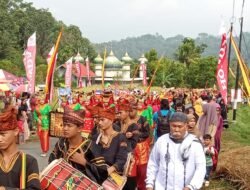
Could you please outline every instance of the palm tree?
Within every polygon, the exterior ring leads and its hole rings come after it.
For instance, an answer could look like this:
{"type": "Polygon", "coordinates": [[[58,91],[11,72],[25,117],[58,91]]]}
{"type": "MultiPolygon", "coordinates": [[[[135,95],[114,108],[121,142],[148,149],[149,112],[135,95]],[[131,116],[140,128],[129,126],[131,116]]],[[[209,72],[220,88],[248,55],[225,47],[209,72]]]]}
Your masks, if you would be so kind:
{"type": "Polygon", "coordinates": [[[165,70],[164,72],[163,70],[161,78],[161,84],[162,86],[166,85],[164,86],[169,86],[169,88],[176,79],[173,77],[174,75],[175,74],[171,73],[167,75],[165,70]]]}

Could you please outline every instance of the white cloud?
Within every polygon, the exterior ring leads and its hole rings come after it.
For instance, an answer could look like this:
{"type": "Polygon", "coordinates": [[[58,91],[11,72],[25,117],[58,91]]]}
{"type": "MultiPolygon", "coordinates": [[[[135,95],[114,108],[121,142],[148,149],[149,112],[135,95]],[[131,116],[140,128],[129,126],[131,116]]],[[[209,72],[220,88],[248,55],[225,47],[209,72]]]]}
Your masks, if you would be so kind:
{"type": "MultiPolygon", "coordinates": [[[[204,32],[217,35],[219,31],[222,15],[225,19],[225,23],[229,26],[229,21],[232,15],[233,0],[26,0],[34,3],[35,6],[39,8],[48,8],[57,19],[63,21],[67,24],[73,24],[80,27],[84,36],[88,37],[91,41],[98,42],[113,40],[118,40],[130,36],[138,36],[142,34],[150,33],[154,34],[157,32],[165,37],[173,36],[179,34],[195,37],[199,33],[204,32]]],[[[244,15],[245,19],[244,24],[244,31],[250,31],[250,6],[249,1],[245,1],[244,15]]],[[[235,0],[235,16],[239,19],[242,1],[242,0],[235,0]]],[[[239,23],[238,20],[235,24],[237,34],[239,30],[239,23]]]]}

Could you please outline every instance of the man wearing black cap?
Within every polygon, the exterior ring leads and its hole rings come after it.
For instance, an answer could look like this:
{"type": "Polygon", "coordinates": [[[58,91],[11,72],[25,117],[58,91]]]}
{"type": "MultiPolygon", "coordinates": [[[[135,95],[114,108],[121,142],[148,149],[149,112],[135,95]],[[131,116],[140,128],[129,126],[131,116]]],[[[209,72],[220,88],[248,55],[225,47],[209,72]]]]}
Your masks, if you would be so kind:
{"type": "Polygon", "coordinates": [[[160,190],[196,190],[201,188],[204,178],[206,170],[206,164],[202,146],[198,139],[192,134],[188,134],[187,129],[187,117],[185,113],[175,112],[170,119],[170,133],[162,136],[158,139],[153,148],[151,153],[147,168],[147,175],[146,184],[147,190],[151,190],[155,189],[160,190]]]}

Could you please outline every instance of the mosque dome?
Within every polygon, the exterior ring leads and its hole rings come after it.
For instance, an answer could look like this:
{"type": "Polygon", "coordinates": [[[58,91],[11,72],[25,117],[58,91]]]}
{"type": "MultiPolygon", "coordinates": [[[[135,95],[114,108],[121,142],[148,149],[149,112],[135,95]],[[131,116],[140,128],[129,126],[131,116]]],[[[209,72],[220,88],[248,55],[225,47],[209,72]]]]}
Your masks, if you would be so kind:
{"type": "Polygon", "coordinates": [[[74,58],[75,63],[76,62],[80,61],[78,62],[83,62],[84,60],[84,58],[80,55],[79,51],[75,57],[74,58]]]}
{"type": "Polygon", "coordinates": [[[103,60],[101,56],[100,55],[99,53],[98,56],[94,59],[94,63],[97,64],[103,64],[103,60]]]}
{"type": "Polygon", "coordinates": [[[122,56],[122,61],[125,63],[130,63],[134,60],[128,55],[127,51],[124,56],[123,58],[122,56]]]}
{"type": "Polygon", "coordinates": [[[143,63],[148,63],[148,61],[146,57],[145,57],[143,53],[142,56],[138,59],[140,63],[145,62],[143,63]]]}
{"type": "Polygon", "coordinates": [[[109,55],[106,59],[105,68],[122,68],[122,64],[120,60],[115,56],[112,50],[111,51],[109,55]]]}

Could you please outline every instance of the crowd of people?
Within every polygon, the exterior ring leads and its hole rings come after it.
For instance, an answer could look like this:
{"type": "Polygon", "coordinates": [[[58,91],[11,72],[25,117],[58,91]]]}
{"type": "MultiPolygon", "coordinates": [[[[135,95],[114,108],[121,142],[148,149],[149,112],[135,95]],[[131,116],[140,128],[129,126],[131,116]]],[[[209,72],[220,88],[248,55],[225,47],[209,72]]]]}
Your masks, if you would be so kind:
{"type": "Polygon", "coordinates": [[[54,163],[55,160],[62,159],[86,176],[94,183],[98,184],[106,189],[111,188],[110,182],[115,184],[117,176],[122,176],[123,182],[114,187],[126,190],[149,190],[153,189],[160,190],[191,190],[200,189],[203,185],[208,186],[211,172],[215,170],[218,156],[221,148],[221,135],[224,128],[228,128],[227,115],[227,106],[219,93],[209,90],[202,90],[198,91],[188,89],[164,90],[148,94],[138,90],[116,93],[109,88],[99,93],[92,92],[87,94],[76,92],[70,102],[61,97],[59,106],[56,110],[46,101],[44,96],[38,95],[32,95],[25,93],[18,97],[13,94],[9,95],[2,99],[3,104],[1,108],[0,119],[0,189],[46,189],[39,174],[38,164],[35,158],[19,150],[17,143],[23,143],[29,138],[31,131],[36,131],[41,143],[41,156],[48,157],[48,164],[54,163]],[[49,156],[50,129],[52,121],[51,120],[51,111],[61,113],[63,135],[59,137],[58,141],[49,156]]]}

